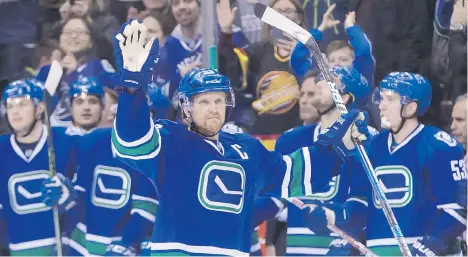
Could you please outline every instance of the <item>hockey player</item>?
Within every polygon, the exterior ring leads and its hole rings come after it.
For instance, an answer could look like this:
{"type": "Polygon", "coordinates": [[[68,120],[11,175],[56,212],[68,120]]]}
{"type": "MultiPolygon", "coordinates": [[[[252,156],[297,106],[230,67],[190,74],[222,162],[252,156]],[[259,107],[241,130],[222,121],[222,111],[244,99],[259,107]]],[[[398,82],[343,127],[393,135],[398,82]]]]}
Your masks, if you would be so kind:
{"type": "MultiPolygon", "coordinates": [[[[74,227],[71,237],[63,240],[70,245],[71,251],[68,255],[93,255],[97,256],[134,255],[140,253],[140,246],[144,238],[151,235],[157,207],[156,193],[154,187],[149,180],[140,173],[124,164],[118,160],[109,143],[111,135],[111,128],[95,128],[90,126],[100,123],[95,119],[78,119],[73,115],[74,124],[83,126],[90,123],[89,132],[81,130],[85,135],[80,140],[75,148],[76,173],[74,179],[74,190],[77,194],[77,206],[67,213],[66,219],[68,227],[74,227]]],[[[72,114],[76,114],[75,101],[81,101],[79,105],[91,106],[89,110],[94,109],[94,114],[99,112],[98,106],[102,97],[103,90],[97,82],[87,77],[71,85],[72,105],[72,114]]],[[[157,91],[151,90],[148,94],[150,108],[152,113],[156,113],[156,108],[162,106],[160,96],[157,91]]],[[[56,204],[50,201],[49,205],[56,204]]],[[[48,198],[53,198],[49,194],[48,198]]]]}
{"type": "MultiPolygon", "coordinates": [[[[41,191],[42,183],[50,177],[47,139],[48,131],[42,120],[45,106],[43,100],[43,86],[39,81],[32,79],[26,79],[13,82],[7,85],[2,95],[2,100],[5,105],[9,124],[14,134],[0,137],[0,151],[2,155],[0,178],[0,204],[3,208],[4,216],[8,225],[9,250],[11,255],[46,255],[51,256],[55,255],[55,245],[53,215],[50,207],[44,204],[41,191]]],[[[73,142],[72,137],[65,135],[65,128],[52,128],[52,134],[55,150],[55,157],[56,169],[58,173],[65,173],[69,157],[69,149],[73,142]]],[[[64,198],[58,200],[62,203],[70,191],[64,189],[64,198]]]]}
{"type": "MultiPolygon", "coordinates": [[[[331,126],[336,118],[340,116],[339,110],[335,107],[329,87],[319,70],[313,70],[306,74],[303,85],[307,85],[312,84],[314,89],[312,92],[311,102],[317,109],[320,116],[320,122],[316,124],[303,126],[298,127],[286,132],[278,139],[276,146],[276,150],[283,154],[289,154],[295,149],[313,145],[317,140],[320,133],[331,126]]],[[[288,222],[286,255],[311,255],[315,256],[324,255],[328,252],[330,243],[338,237],[330,233],[326,223],[316,224],[312,232],[305,224],[303,211],[292,204],[288,204],[288,222]]],[[[316,194],[309,197],[300,198],[304,203],[311,204],[317,204],[318,201],[324,201],[328,207],[343,203],[347,200],[349,187],[353,177],[351,168],[339,158],[337,153],[336,162],[328,164],[329,169],[325,168],[320,171],[324,176],[331,176],[333,178],[330,184],[331,188],[328,192],[316,194]]],[[[337,66],[329,70],[335,76],[336,82],[341,95],[348,108],[355,108],[364,109],[367,101],[371,93],[371,89],[366,80],[359,72],[352,68],[337,66]]],[[[348,199],[346,205],[361,204],[354,199],[348,199]]],[[[320,208],[309,215],[322,215],[320,208]]],[[[355,235],[362,234],[362,231],[354,231],[355,235]]],[[[360,253],[350,252],[349,255],[357,255],[360,253]]],[[[332,148],[325,151],[334,151],[332,148]]]]}
{"type": "MultiPolygon", "coordinates": [[[[427,79],[418,74],[403,72],[393,72],[385,77],[375,92],[374,99],[379,105],[382,124],[386,129],[373,139],[367,152],[381,186],[400,226],[406,242],[411,248],[412,253],[418,256],[438,256],[460,254],[460,245],[456,238],[466,229],[466,208],[457,192],[457,185],[461,182],[466,182],[466,169],[463,159],[463,147],[451,136],[437,128],[420,124],[417,117],[424,114],[431,102],[431,86],[427,79]]],[[[383,213],[381,203],[373,193],[362,166],[358,164],[354,172],[364,184],[361,190],[354,190],[351,197],[365,201],[366,205],[353,209],[343,206],[344,209],[327,210],[328,223],[334,223],[334,220],[351,221],[353,216],[367,216],[366,228],[367,246],[378,255],[402,255],[398,247],[383,213]]],[[[341,247],[350,247],[348,243],[341,247]]],[[[353,161],[359,163],[359,159],[353,161]]]]}
{"type": "MultiPolygon", "coordinates": [[[[146,28],[136,20],[124,27],[116,37],[120,47],[114,50],[119,68],[121,93],[112,138],[112,145],[117,155],[126,163],[146,175],[156,187],[160,202],[151,245],[152,254],[248,255],[251,241],[253,202],[255,197],[259,195],[287,198],[321,192],[328,186],[328,180],[322,181],[316,175],[321,166],[329,162],[336,154],[328,155],[318,151],[316,147],[303,148],[289,155],[282,156],[278,153],[270,152],[263,147],[259,141],[244,134],[219,132],[229,115],[230,109],[235,106],[230,81],[224,76],[211,69],[194,69],[185,75],[178,90],[179,102],[184,118],[189,124],[189,128],[166,120],[160,120],[153,124],[145,100],[143,86],[147,85],[154,62],[157,58],[158,44],[156,40],[143,45],[146,28]],[[187,213],[191,215],[190,219],[186,218],[187,213]]],[[[329,137],[333,133],[348,149],[353,147],[348,130],[359,115],[358,111],[354,110],[341,117],[324,137],[329,137]]]]}
{"type": "Polygon", "coordinates": [[[75,133],[81,135],[89,133],[98,126],[102,117],[104,106],[103,100],[104,98],[104,89],[98,80],[92,77],[79,77],[78,80],[72,83],[69,90],[69,94],[71,106],[71,110],[72,122],[67,131],[70,133],[75,133]]]}

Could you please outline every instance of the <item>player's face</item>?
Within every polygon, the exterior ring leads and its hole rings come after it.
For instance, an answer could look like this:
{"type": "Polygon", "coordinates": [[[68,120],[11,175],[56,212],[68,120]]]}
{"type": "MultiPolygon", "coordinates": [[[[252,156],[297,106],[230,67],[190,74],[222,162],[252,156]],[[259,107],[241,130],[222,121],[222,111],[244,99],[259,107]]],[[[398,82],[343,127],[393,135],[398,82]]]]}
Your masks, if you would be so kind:
{"type": "Polygon", "coordinates": [[[226,94],[222,92],[210,92],[206,93],[198,94],[193,97],[192,104],[192,119],[195,123],[198,129],[204,134],[210,135],[215,134],[221,129],[223,125],[225,120],[226,108],[226,94]]]}
{"type": "Polygon", "coordinates": [[[401,112],[402,111],[401,96],[397,93],[387,90],[380,91],[381,100],[379,105],[381,122],[381,126],[388,129],[397,130],[399,126],[402,121],[401,112]]]}
{"type": "Polygon", "coordinates": [[[168,0],[143,0],[143,3],[146,9],[160,9],[164,7],[167,1],[168,0]]]}
{"type": "Polygon", "coordinates": [[[144,19],[143,18],[143,23],[146,25],[147,29],[147,35],[146,42],[150,41],[153,38],[157,38],[159,41],[160,45],[162,45],[164,40],[163,33],[160,23],[154,18],[150,16],[149,16],[144,19]]]}
{"type": "Polygon", "coordinates": [[[275,10],[289,19],[297,24],[299,24],[301,20],[300,21],[300,16],[295,6],[291,1],[287,0],[279,0],[271,7],[275,10]]]}
{"type": "Polygon", "coordinates": [[[328,62],[327,63],[330,68],[337,66],[344,66],[352,68],[353,67],[354,55],[353,51],[349,48],[345,47],[331,52],[327,57],[328,62]]]}
{"type": "Polygon", "coordinates": [[[64,26],[62,32],[60,36],[60,47],[66,52],[76,53],[82,51],[91,47],[91,39],[90,32],[87,28],[83,21],[79,19],[70,19],[64,26]]]}
{"type": "MultiPolygon", "coordinates": [[[[316,86],[317,90],[313,98],[313,103],[316,108],[317,108],[318,112],[322,113],[326,111],[332,106],[334,105],[333,99],[330,90],[330,88],[326,80],[322,80],[318,82],[317,81],[316,86]]],[[[341,88],[341,83],[342,82],[337,79],[335,79],[335,83],[337,88],[341,88]]]]}
{"type": "Polygon", "coordinates": [[[19,97],[7,99],[6,108],[8,119],[8,121],[15,132],[21,133],[23,131],[29,130],[36,118],[36,108],[34,102],[30,98],[25,96],[26,97],[19,97]]]}
{"type": "Polygon", "coordinates": [[[82,95],[75,97],[72,101],[71,111],[73,120],[76,126],[83,128],[87,130],[92,128],[98,125],[102,115],[103,107],[98,97],[94,95],[90,95],[82,94],[82,95]]]}
{"type": "Polygon", "coordinates": [[[200,14],[200,9],[199,5],[196,0],[171,0],[171,7],[174,17],[179,24],[184,27],[188,26],[195,23],[195,22],[198,18],[200,14]]]}
{"type": "Polygon", "coordinates": [[[314,78],[308,78],[302,83],[299,101],[300,119],[305,122],[312,122],[316,120],[319,116],[317,109],[314,105],[314,99],[316,88],[317,87],[314,81],[314,78]]]}
{"type": "Polygon", "coordinates": [[[451,134],[461,143],[466,147],[467,143],[467,102],[466,98],[463,100],[461,100],[457,102],[454,106],[452,111],[452,115],[451,134]]]}

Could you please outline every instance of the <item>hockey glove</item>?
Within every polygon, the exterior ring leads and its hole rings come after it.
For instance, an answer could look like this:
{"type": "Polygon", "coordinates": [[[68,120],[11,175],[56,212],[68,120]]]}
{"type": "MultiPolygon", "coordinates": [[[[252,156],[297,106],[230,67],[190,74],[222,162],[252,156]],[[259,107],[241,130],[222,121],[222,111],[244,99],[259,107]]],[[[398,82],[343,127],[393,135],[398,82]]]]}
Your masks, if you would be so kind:
{"type": "Polygon", "coordinates": [[[115,64],[122,66],[118,68],[120,75],[120,85],[129,88],[142,88],[146,90],[152,76],[151,73],[158,61],[159,47],[159,43],[157,39],[153,38],[145,44],[147,32],[147,27],[142,23],[136,20],[135,19],[121,29],[120,33],[115,36],[114,43],[114,48],[118,43],[118,48],[114,50],[114,54],[117,60],[115,64]]]}
{"type": "Polygon", "coordinates": [[[322,234],[329,233],[330,231],[327,226],[328,225],[328,221],[327,216],[324,209],[322,209],[322,204],[320,203],[316,203],[318,204],[307,205],[303,210],[305,213],[304,221],[305,219],[305,225],[312,231],[317,234],[322,234]]]}
{"type": "Polygon", "coordinates": [[[311,210],[306,214],[305,219],[307,227],[316,233],[325,233],[329,232],[327,225],[330,224],[335,224],[339,225],[348,219],[346,212],[341,205],[331,202],[330,203],[320,204],[316,208],[312,207],[307,207],[311,210]]]}
{"type": "Polygon", "coordinates": [[[129,246],[124,246],[120,241],[113,244],[111,244],[107,247],[105,256],[136,256],[136,251],[133,247],[129,246]]]}
{"type": "Polygon", "coordinates": [[[72,183],[69,179],[58,173],[54,177],[44,180],[41,187],[41,194],[42,202],[49,206],[59,205],[59,213],[71,209],[75,204],[75,194],[72,183]]]}
{"type": "Polygon", "coordinates": [[[355,248],[345,240],[340,238],[337,238],[332,241],[329,246],[329,250],[326,255],[329,256],[360,256],[359,252],[356,252],[355,248]]]}
{"type": "Polygon", "coordinates": [[[413,256],[431,256],[429,257],[438,256],[444,256],[448,255],[448,248],[446,244],[440,240],[434,237],[430,236],[426,236],[421,239],[419,239],[412,245],[411,252],[413,256]]]}
{"type": "Polygon", "coordinates": [[[332,126],[324,130],[318,137],[317,143],[324,145],[332,145],[339,155],[343,158],[347,156],[352,156],[356,154],[356,149],[354,144],[353,139],[359,142],[364,142],[367,138],[368,128],[365,114],[360,112],[356,109],[352,109],[346,114],[342,114],[335,122],[332,126]],[[357,119],[362,122],[356,122],[357,119]]]}

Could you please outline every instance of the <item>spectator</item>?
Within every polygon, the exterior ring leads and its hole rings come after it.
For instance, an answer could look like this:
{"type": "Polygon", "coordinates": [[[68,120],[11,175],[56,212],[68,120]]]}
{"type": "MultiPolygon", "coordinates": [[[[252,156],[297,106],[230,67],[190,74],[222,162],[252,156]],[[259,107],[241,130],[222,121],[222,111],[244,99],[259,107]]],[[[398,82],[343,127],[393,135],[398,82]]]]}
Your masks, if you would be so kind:
{"type": "Polygon", "coordinates": [[[231,0],[231,7],[239,9],[236,13],[235,19],[233,25],[233,31],[242,31],[249,43],[254,43],[259,42],[263,40],[263,35],[262,30],[263,26],[263,22],[255,16],[253,9],[254,9],[254,4],[258,2],[266,5],[270,2],[267,0],[231,0]]]}
{"type": "Polygon", "coordinates": [[[450,99],[453,100],[458,96],[467,92],[467,22],[466,3],[462,0],[458,0],[454,8],[454,12],[452,16],[450,29],[451,31],[449,47],[449,67],[451,71],[450,89],[450,99]]]}
{"type": "Polygon", "coordinates": [[[143,15],[142,12],[152,12],[155,16],[159,17],[164,20],[164,26],[168,28],[170,34],[177,24],[177,23],[171,10],[170,0],[143,0],[143,5],[145,9],[144,11],[139,10],[135,7],[128,8],[127,17],[127,21],[131,19],[136,19],[140,16],[143,15]]]}
{"type": "MultiPolygon", "coordinates": [[[[81,76],[89,76],[98,78],[101,84],[108,87],[113,87],[112,77],[115,71],[108,61],[97,58],[95,54],[94,41],[95,43],[96,33],[87,20],[81,17],[70,17],[63,25],[59,42],[60,50],[56,50],[55,54],[65,71],[62,81],[57,93],[56,101],[49,108],[53,109],[51,120],[52,124],[58,126],[63,125],[67,125],[70,120],[70,104],[68,96],[69,85],[81,76]]],[[[49,65],[42,68],[37,76],[38,80],[45,81],[50,68],[49,65]]]]}
{"type": "Polygon", "coordinates": [[[301,86],[299,101],[299,112],[301,121],[303,121],[303,125],[311,125],[318,121],[320,117],[317,108],[313,104],[313,97],[315,93],[314,89],[315,85],[316,87],[315,78],[318,74],[317,70],[313,71],[306,72],[305,78],[301,86]]]}
{"type": "Polygon", "coordinates": [[[466,149],[467,145],[467,93],[458,97],[455,102],[452,112],[452,123],[450,129],[452,134],[466,149]]]}
{"type": "Polygon", "coordinates": [[[156,37],[159,41],[160,47],[163,47],[165,43],[167,38],[171,33],[173,29],[169,24],[170,24],[167,20],[167,16],[161,15],[157,12],[153,11],[146,11],[141,13],[139,17],[142,21],[148,28],[147,32],[147,36],[148,42],[151,38],[156,37]]]}
{"type": "Polygon", "coordinates": [[[25,67],[30,66],[36,45],[38,33],[37,26],[39,13],[38,12],[39,7],[38,0],[13,0],[9,1],[0,1],[0,87],[1,92],[6,84],[22,77],[25,67]]]}
{"type": "Polygon", "coordinates": [[[94,39],[94,44],[96,44],[97,54],[102,58],[113,61],[112,43],[115,33],[120,29],[120,25],[115,17],[105,11],[105,7],[104,0],[67,0],[60,8],[60,14],[62,19],[52,24],[46,24],[44,31],[44,35],[46,38],[57,39],[60,37],[61,30],[65,22],[72,17],[80,17],[87,21],[93,28],[93,30],[99,32],[94,39]]]}
{"type": "MultiPolygon", "coordinates": [[[[354,10],[349,7],[349,2],[354,1],[352,0],[301,0],[302,7],[307,14],[308,22],[308,30],[315,29],[319,27],[319,20],[327,11],[331,6],[336,6],[333,11],[330,15],[330,18],[337,21],[344,22],[347,13],[354,10]]],[[[331,41],[338,40],[346,40],[346,36],[345,29],[337,23],[331,26],[329,30],[324,31],[323,39],[319,42],[319,47],[324,51],[331,41]]]]}
{"type": "MultiPolygon", "coordinates": [[[[340,66],[345,66],[354,68],[362,74],[366,79],[371,87],[373,87],[375,63],[375,60],[372,54],[372,45],[366,35],[356,23],[356,17],[355,12],[349,12],[346,16],[343,26],[348,36],[349,42],[342,40],[331,41],[326,47],[326,53],[327,63],[329,67],[340,66]]],[[[318,68],[315,59],[312,58],[309,50],[300,42],[294,50],[290,62],[294,74],[301,80],[305,73],[310,70],[318,68]]],[[[324,32],[332,28],[334,24],[338,24],[341,22],[332,20],[331,14],[336,5],[332,5],[323,16],[323,20],[318,29],[312,29],[311,32],[318,41],[321,41],[324,32]]],[[[376,128],[380,128],[380,120],[378,108],[369,100],[367,110],[370,115],[371,125],[376,128]]]]}
{"type": "MultiPolygon", "coordinates": [[[[291,36],[266,26],[263,41],[251,44],[243,49],[236,48],[233,41],[232,30],[236,9],[231,9],[229,0],[221,0],[218,6],[218,21],[222,31],[219,44],[219,70],[228,76],[237,87],[236,102],[236,108],[233,112],[231,119],[235,120],[247,115],[252,116],[254,121],[248,130],[250,134],[259,135],[267,135],[278,134],[300,124],[298,103],[299,86],[295,78],[291,73],[291,69],[288,64],[291,53],[297,42],[291,36]]],[[[271,7],[303,27],[307,27],[305,15],[302,10],[300,4],[297,0],[276,0],[272,2],[271,7]]]]}

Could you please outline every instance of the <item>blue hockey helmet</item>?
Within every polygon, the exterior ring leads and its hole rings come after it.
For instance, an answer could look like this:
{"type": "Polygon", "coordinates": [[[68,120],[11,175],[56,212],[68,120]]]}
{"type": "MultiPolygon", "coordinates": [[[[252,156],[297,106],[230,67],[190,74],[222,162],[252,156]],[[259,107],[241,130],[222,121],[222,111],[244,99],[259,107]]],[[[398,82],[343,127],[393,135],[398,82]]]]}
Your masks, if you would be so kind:
{"type": "Polygon", "coordinates": [[[225,76],[221,74],[215,70],[209,68],[205,68],[199,69],[194,68],[186,74],[180,82],[178,90],[179,102],[181,109],[185,109],[190,106],[190,102],[193,96],[201,93],[212,92],[225,92],[227,96],[226,105],[230,107],[235,107],[235,101],[234,94],[232,90],[230,80],[225,76]]]}
{"type": "Polygon", "coordinates": [[[380,94],[382,90],[388,90],[396,93],[400,95],[401,101],[402,106],[411,102],[417,102],[418,105],[417,110],[417,115],[423,116],[429,107],[431,103],[432,93],[432,88],[430,82],[426,78],[419,74],[407,72],[392,72],[384,78],[381,82],[379,86],[374,92],[373,96],[373,100],[376,104],[380,103],[381,98],[380,94]]]}
{"type": "Polygon", "coordinates": [[[364,109],[369,98],[371,94],[371,89],[369,84],[365,77],[360,73],[356,69],[344,66],[335,66],[329,70],[340,80],[342,85],[339,90],[341,94],[349,94],[352,98],[352,103],[348,104],[348,108],[353,108],[364,109]]]}
{"type": "Polygon", "coordinates": [[[26,79],[24,80],[19,80],[9,83],[5,88],[2,94],[2,100],[5,104],[10,98],[22,97],[26,96],[33,100],[33,102],[37,105],[38,103],[43,101],[44,93],[44,86],[39,80],[33,79],[26,79]]]}
{"type": "Polygon", "coordinates": [[[93,77],[79,77],[76,81],[72,83],[69,90],[69,94],[70,98],[73,98],[83,94],[88,95],[96,95],[101,100],[104,96],[104,89],[100,82],[95,78],[93,77]]]}

